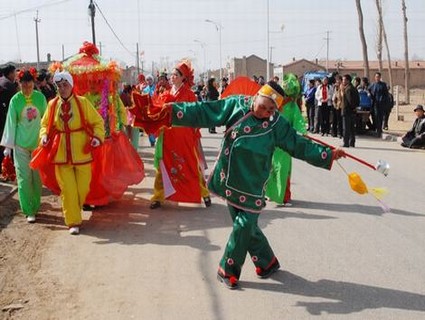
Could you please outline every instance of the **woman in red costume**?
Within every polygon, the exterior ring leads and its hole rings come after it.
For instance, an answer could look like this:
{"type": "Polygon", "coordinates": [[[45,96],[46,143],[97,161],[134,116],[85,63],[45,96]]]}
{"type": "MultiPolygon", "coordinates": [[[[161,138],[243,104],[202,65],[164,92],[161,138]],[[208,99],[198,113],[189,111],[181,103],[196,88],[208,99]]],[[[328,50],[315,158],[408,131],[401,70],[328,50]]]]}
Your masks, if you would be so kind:
{"type": "MultiPolygon", "coordinates": [[[[200,139],[199,129],[188,128],[184,127],[173,127],[171,128],[161,128],[158,134],[158,139],[155,151],[155,166],[157,170],[154,186],[154,194],[151,199],[150,209],[159,208],[165,199],[177,202],[201,203],[201,197],[207,207],[211,205],[211,201],[208,190],[206,186],[200,162],[201,156],[199,151],[200,139]]],[[[196,97],[191,88],[193,84],[193,70],[188,61],[182,61],[173,69],[170,80],[172,85],[171,89],[166,91],[154,98],[158,104],[162,104],[170,102],[193,102],[197,101],[196,97]]]]}

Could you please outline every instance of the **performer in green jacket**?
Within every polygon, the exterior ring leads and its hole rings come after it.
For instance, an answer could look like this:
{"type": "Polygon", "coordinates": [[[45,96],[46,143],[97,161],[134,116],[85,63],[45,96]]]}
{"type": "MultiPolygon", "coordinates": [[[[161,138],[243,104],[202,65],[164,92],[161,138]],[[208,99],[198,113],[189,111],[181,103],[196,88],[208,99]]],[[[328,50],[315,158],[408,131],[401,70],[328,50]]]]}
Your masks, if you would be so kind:
{"type": "Polygon", "coordinates": [[[4,152],[6,156],[10,155],[13,148],[14,154],[14,162],[17,174],[18,190],[19,200],[22,211],[27,218],[27,221],[31,223],[35,222],[35,216],[38,211],[40,206],[42,186],[38,171],[32,170],[29,166],[32,151],[37,147],[41,120],[47,108],[47,102],[45,97],[41,92],[34,90],[34,84],[37,74],[35,68],[27,70],[21,70],[18,74],[21,90],[13,96],[10,102],[4,133],[0,144],[6,148],[4,152]]]}
{"type": "Polygon", "coordinates": [[[342,149],[333,150],[314,143],[298,134],[291,126],[277,111],[283,100],[283,90],[276,83],[270,82],[261,88],[255,97],[235,96],[222,100],[208,102],[174,103],[163,109],[163,114],[155,119],[162,118],[164,125],[200,127],[206,128],[225,125],[226,131],[219,155],[208,181],[208,186],[211,192],[226,200],[233,222],[233,229],[218,269],[218,279],[231,289],[237,288],[242,266],[248,252],[256,268],[256,273],[261,278],[266,278],[281,267],[268,242],[257,223],[260,212],[265,205],[265,188],[270,172],[273,153],[276,147],[283,149],[292,156],[306,161],[314,166],[331,169],[332,161],[346,155],[342,149]]]}
{"type": "MultiPolygon", "coordinates": [[[[266,189],[266,197],[280,205],[291,206],[291,185],[292,157],[285,151],[280,148],[276,148],[273,155],[272,164],[272,168],[266,189]]],[[[293,74],[289,73],[284,76],[281,84],[285,94],[284,104],[279,109],[280,115],[285,118],[298,133],[303,135],[307,133],[306,125],[299,106],[296,101],[300,93],[300,85],[297,77],[293,74]]]]}

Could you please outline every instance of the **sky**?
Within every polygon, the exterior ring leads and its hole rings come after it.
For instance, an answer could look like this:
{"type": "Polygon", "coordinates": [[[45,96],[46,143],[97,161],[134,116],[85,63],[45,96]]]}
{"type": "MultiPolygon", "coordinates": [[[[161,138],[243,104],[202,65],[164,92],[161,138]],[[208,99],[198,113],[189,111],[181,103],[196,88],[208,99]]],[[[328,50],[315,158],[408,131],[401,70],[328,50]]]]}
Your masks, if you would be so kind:
{"type": "MultiPolygon", "coordinates": [[[[116,60],[123,65],[136,65],[137,42],[144,70],[151,70],[153,61],[160,67],[168,67],[183,58],[189,58],[196,70],[215,69],[220,66],[220,50],[224,67],[234,56],[239,58],[253,54],[263,58],[267,57],[267,33],[271,51],[271,61],[276,64],[286,64],[294,59],[323,60],[328,56],[330,60],[362,60],[362,54],[358,28],[358,16],[354,0],[301,0],[295,1],[275,0],[94,0],[96,4],[95,27],[96,42],[104,58],[116,60]],[[267,20],[269,24],[269,34],[267,31],[267,20]]],[[[89,0],[0,0],[0,64],[9,61],[37,62],[35,19],[38,11],[38,28],[40,60],[45,60],[48,52],[54,61],[76,54],[84,41],[92,41],[91,21],[88,12],[89,0]]],[[[425,59],[425,0],[406,0],[408,20],[409,53],[410,59],[425,59]]],[[[383,0],[385,25],[392,59],[403,59],[404,54],[401,0],[383,0]]],[[[366,38],[370,60],[376,60],[377,11],[374,0],[362,0],[366,38]]]]}

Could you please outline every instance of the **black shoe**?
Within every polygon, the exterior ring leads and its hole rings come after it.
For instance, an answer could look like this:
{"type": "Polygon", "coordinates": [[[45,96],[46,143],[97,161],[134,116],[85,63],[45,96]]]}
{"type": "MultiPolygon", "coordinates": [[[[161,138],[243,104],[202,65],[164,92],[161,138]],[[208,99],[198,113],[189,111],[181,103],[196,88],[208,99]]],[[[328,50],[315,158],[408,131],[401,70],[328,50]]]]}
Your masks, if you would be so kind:
{"type": "Polygon", "coordinates": [[[83,204],[83,208],[82,206],[83,211],[93,211],[95,208],[95,206],[87,204],[83,204]]]}
{"type": "Polygon", "coordinates": [[[204,197],[203,199],[206,207],[210,207],[212,204],[211,199],[208,195],[207,197],[204,197]]]}
{"type": "Polygon", "coordinates": [[[347,148],[349,148],[349,145],[342,144],[344,145],[340,145],[340,147],[347,148]]]}
{"type": "Polygon", "coordinates": [[[275,257],[275,261],[268,269],[264,270],[258,267],[256,270],[257,275],[258,277],[263,279],[268,278],[280,268],[280,265],[277,259],[275,257]]]}
{"type": "Polygon", "coordinates": [[[161,207],[161,203],[158,201],[153,201],[150,205],[150,209],[156,209],[161,207]]]}
{"type": "Polygon", "coordinates": [[[239,288],[238,280],[237,278],[233,276],[227,277],[224,276],[219,273],[217,273],[217,279],[221,282],[229,289],[233,290],[239,288]]]}

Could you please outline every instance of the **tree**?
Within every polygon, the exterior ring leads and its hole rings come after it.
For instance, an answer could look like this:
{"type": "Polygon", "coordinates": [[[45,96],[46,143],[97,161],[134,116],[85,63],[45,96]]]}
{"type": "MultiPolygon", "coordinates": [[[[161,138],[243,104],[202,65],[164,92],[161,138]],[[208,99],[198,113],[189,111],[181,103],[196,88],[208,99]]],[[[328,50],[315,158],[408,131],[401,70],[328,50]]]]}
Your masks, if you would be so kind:
{"type": "Polygon", "coordinates": [[[408,105],[410,102],[410,69],[409,62],[408,47],[408,43],[407,24],[408,20],[406,11],[406,7],[405,0],[402,0],[403,23],[404,42],[404,46],[405,70],[405,101],[408,105]]]}
{"type": "Polygon", "coordinates": [[[363,14],[360,0],[356,0],[356,5],[358,14],[359,26],[359,30],[360,38],[362,45],[363,60],[364,68],[364,76],[369,78],[369,65],[367,49],[367,45],[364,32],[363,19],[363,14]]]}
{"type": "Polygon", "coordinates": [[[388,64],[389,84],[392,90],[393,89],[392,72],[391,57],[388,42],[383,19],[382,6],[381,0],[376,0],[376,4],[378,13],[378,17],[379,27],[382,28],[382,34],[386,49],[387,53],[388,64]]]}
{"type": "Polygon", "coordinates": [[[376,47],[377,51],[378,67],[378,71],[382,73],[383,67],[382,55],[383,51],[383,36],[382,25],[381,25],[378,20],[377,37],[377,43],[376,47]]]}

